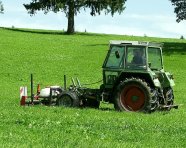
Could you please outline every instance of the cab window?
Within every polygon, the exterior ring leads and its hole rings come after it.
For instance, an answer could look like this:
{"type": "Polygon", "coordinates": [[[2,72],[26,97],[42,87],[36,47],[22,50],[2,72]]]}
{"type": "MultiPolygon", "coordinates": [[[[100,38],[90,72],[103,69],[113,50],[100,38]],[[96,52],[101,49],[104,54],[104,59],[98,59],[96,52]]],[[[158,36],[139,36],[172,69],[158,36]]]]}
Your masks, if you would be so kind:
{"type": "Polygon", "coordinates": [[[142,69],[146,68],[146,58],[145,49],[147,48],[140,46],[128,46],[126,50],[126,68],[133,69],[137,69],[141,68],[139,69],[144,68],[142,69]]]}
{"type": "Polygon", "coordinates": [[[149,66],[153,71],[153,69],[156,70],[161,70],[163,68],[162,63],[161,52],[160,48],[149,47],[148,50],[148,60],[149,66]]]}
{"type": "Polygon", "coordinates": [[[124,63],[123,56],[124,58],[124,51],[125,47],[121,46],[111,46],[110,52],[108,58],[107,57],[106,67],[110,67],[114,68],[123,67],[124,63]]]}

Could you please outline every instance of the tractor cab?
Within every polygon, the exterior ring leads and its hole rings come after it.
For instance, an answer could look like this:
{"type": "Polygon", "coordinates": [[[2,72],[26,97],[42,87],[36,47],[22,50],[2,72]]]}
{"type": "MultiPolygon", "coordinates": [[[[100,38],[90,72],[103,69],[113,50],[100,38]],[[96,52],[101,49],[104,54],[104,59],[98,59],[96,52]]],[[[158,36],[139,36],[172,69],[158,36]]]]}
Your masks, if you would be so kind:
{"type": "Polygon", "coordinates": [[[111,41],[110,44],[110,48],[108,52],[107,56],[103,65],[103,68],[116,69],[123,69],[138,70],[138,69],[142,70],[142,69],[146,70],[149,68],[152,70],[161,70],[163,69],[162,60],[162,52],[161,48],[162,44],[156,43],[143,42],[133,41],[126,41],[128,42],[122,41],[111,41]]]}
{"type": "Polygon", "coordinates": [[[160,72],[158,71],[163,71],[162,49],[162,44],[158,43],[145,42],[131,41],[111,41],[110,43],[110,47],[103,65],[103,73],[104,83],[105,85],[106,83],[107,87],[113,87],[113,85],[121,74],[124,72],[130,77],[129,75],[136,77],[136,75],[141,76],[142,76],[143,78],[142,73],[146,73],[147,71],[151,71],[151,74],[155,76],[160,72]]]}
{"type": "Polygon", "coordinates": [[[114,103],[115,108],[119,110],[136,111],[150,111],[155,110],[161,106],[166,105],[170,107],[173,103],[174,96],[173,95],[173,89],[174,83],[172,75],[168,72],[165,72],[163,67],[162,50],[162,44],[160,43],[149,42],[139,41],[111,41],[109,49],[106,57],[102,67],[103,69],[103,83],[101,87],[104,91],[105,97],[103,97],[104,100],[108,100],[109,102],[114,103]]]}

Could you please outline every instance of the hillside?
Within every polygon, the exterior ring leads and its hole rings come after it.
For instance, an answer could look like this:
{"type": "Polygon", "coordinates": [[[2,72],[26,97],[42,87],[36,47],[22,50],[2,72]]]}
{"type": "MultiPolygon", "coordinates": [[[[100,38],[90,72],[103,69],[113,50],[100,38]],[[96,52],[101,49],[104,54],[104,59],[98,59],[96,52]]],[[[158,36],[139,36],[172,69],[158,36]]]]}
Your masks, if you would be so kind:
{"type": "MultiPolygon", "coordinates": [[[[186,75],[186,40],[129,36],[96,34],[82,33],[78,33],[74,35],[66,35],[62,32],[56,31],[14,29],[0,28],[0,93],[1,106],[0,107],[0,145],[3,147],[92,147],[186,147],[185,139],[186,127],[186,99],[185,91],[186,93],[185,81],[186,75]],[[174,89],[175,95],[175,104],[182,104],[178,110],[172,110],[169,112],[157,112],[150,114],[119,112],[114,111],[112,105],[102,104],[100,110],[92,109],[74,109],[54,107],[37,106],[33,107],[19,107],[19,87],[25,85],[30,86],[30,73],[34,74],[34,83],[40,83],[42,87],[49,85],[63,85],[63,75],[66,74],[68,79],[68,85],[71,84],[70,77],[78,77],[82,84],[96,82],[102,79],[102,71],[101,67],[107,51],[109,40],[128,40],[155,41],[164,43],[164,62],[165,70],[172,72],[174,75],[176,85],[174,89]]],[[[99,88],[100,83],[88,86],[94,88],[99,88]]]]}

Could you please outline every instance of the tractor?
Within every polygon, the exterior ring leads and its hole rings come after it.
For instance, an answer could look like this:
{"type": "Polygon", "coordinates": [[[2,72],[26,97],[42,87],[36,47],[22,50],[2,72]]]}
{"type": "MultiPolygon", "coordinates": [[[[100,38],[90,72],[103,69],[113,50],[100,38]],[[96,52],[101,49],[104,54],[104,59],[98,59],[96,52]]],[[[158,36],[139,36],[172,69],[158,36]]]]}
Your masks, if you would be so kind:
{"type": "Polygon", "coordinates": [[[175,85],[172,74],[164,71],[162,53],[162,45],[164,44],[152,42],[126,41],[111,41],[109,50],[103,65],[103,83],[101,87],[104,93],[104,100],[108,101],[111,103],[113,103],[116,110],[125,111],[139,111],[150,112],[154,111],[158,109],[170,110],[172,108],[177,108],[177,105],[173,105],[174,101],[173,86],[175,85]]]}
{"type": "MultiPolygon", "coordinates": [[[[77,78],[76,83],[72,77],[72,84],[67,89],[66,84],[66,76],[64,76],[64,87],[57,86],[53,86],[39,90],[38,90],[36,95],[33,94],[33,88],[31,87],[31,100],[26,104],[34,104],[34,102],[50,105],[53,104],[58,106],[73,107],[91,107],[98,108],[101,101],[102,101],[114,104],[114,108],[119,111],[149,112],[152,112],[156,110],[169,110],[172,108],[178,108],[178,106],[174,104],[174,99],[173,86],[175,85],[172,74],[164,71],[162,53],[162,48],[163,44],[154,42],[134,41],[110,41],[109,49],[103,64],[103,82],[99,89],[94,89],[82,87],[80,82],[77,78]]],[[[34,78],[31,78],[31,84],[32,86],[32,79],[34,78]]]]}

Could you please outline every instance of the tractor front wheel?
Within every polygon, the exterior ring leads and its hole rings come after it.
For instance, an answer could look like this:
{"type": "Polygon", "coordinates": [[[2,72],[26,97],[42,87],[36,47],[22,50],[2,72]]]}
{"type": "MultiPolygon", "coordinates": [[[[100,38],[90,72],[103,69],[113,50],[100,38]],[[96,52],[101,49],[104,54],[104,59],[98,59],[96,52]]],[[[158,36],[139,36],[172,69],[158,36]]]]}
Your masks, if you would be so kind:
{"type": "Polygon", "coordinates": [[[115,104],[114,102],[115,109],[119,110],[120,111],[138,111],[151,112],[157,108],[154,106],[156,102],[155,99],[156,96],[151,96],[154,94],[152,93],[151,92],[151,88],[147,85],[148,84],[140,79],[134,78],[130,78],[132,79],[127,79],[119,84],[115,92],[115,104]]]}
{"type": "Polygon", "coordinates": [[[166,105],[173,105],[174,103],[174,98],[173,89],[171,88],[165,88],[164,90],[164,94],[166,101],[166,105]]]}
{"type": "MultiPolygon", "coordinates": [[[[163,90],[164,96],[165,99],[163,103],[160,103],[163,105],[170,106],[174,104],[174,96],[173,89],[170,87],[168,87],[163,90]]],[[[170,111],[171,109],[171,107],[167,107],[166,109],[163,110],[170,111]]]]}

